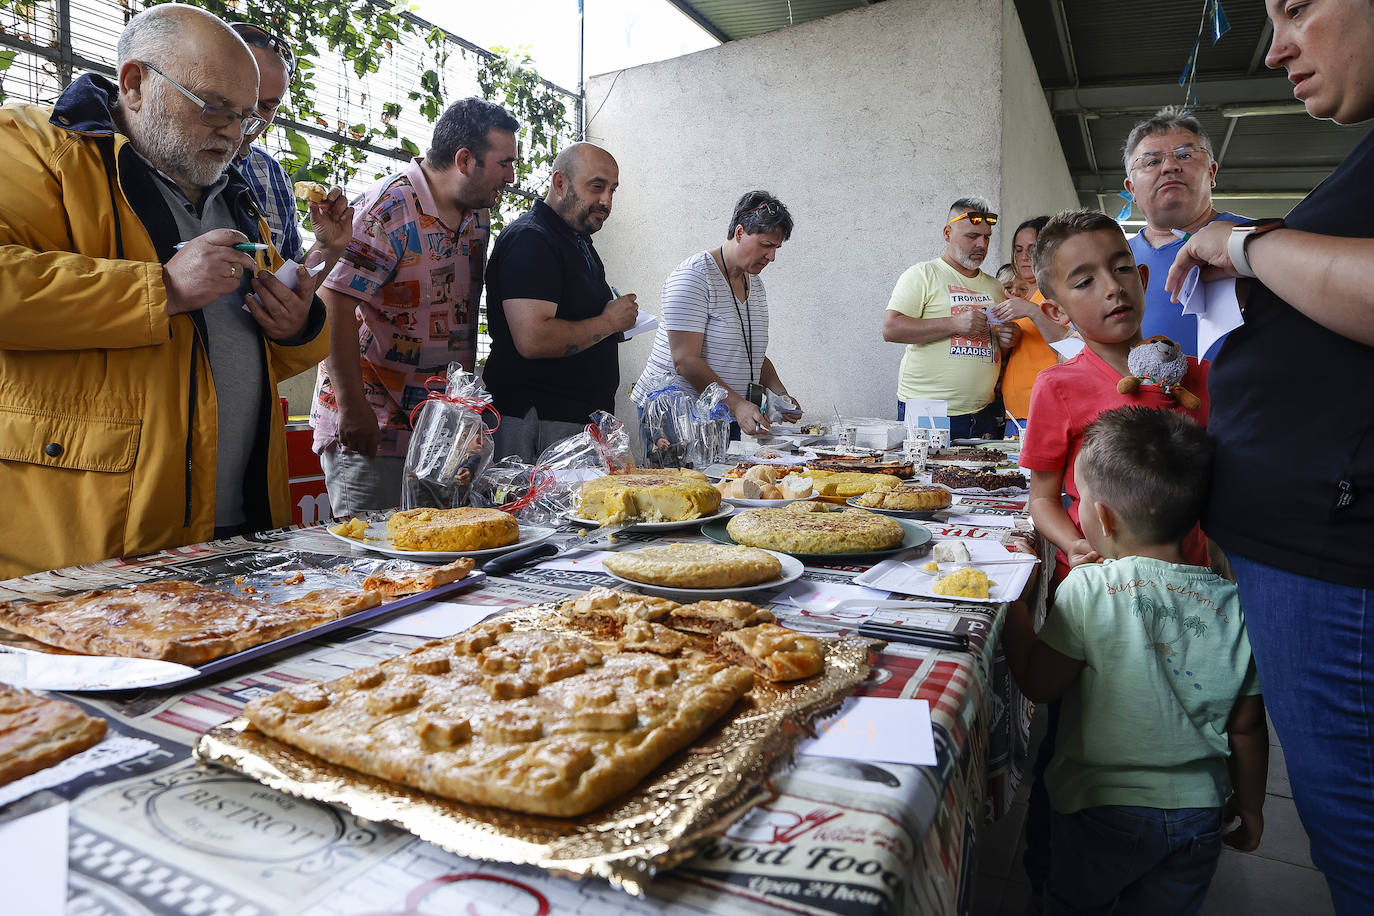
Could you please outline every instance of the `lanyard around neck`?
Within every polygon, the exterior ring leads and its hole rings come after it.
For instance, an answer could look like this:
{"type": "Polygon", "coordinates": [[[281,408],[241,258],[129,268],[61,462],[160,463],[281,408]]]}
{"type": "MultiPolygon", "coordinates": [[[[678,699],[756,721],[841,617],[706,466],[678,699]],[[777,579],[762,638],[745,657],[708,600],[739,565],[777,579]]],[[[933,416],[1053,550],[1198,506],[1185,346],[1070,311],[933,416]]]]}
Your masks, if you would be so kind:
{"type": "Polygon", "coordinates": [[[727,285],[731,301],[734,306],[739,323],[748,362],[750,384],[754,384],[754,363],[752,353],[752,313],[747,306],[750,292],[750,286],[746,273],[746,285],[745,308],[743,313],[740,308],[739,300],[735,297],[732,285],[725,265],[722,247],[717,249],[717,254],[719,258],[718,266],[727,285]],[[746,327],[746,314],[749,322],[746,327]]]}

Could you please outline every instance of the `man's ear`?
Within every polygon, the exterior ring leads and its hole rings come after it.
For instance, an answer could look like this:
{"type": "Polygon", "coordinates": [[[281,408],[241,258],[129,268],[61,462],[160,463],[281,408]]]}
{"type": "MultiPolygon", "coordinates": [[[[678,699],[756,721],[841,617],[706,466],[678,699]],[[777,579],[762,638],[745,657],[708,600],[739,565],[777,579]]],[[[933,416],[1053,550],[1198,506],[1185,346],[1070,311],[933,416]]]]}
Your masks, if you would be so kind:
{"type": "Polygon", "coordinates": [[[143,85],[145,74],[143,66],[137,61],[129,60],[121,67],[117,75],[121,106],[128,111],[137,111],[141,108],[144,96],[143,85]]]}
{"type": "Polygon", "coordinates": [[[551,190],[556,197],[561,198],[565,195],[567,188],[567,178],[565,174],[560,171],[554,171],[551,177],[551,190]]]}
{"type": "Polygon", "coordinates": [[[947,223],[943,230],[943,235],[944,241],[948,244],[951,238],[951,226],[947,223]]]}
{"type": "Polygon", "coordinates": [[[476,158],[469,148],[463,147],[456,152],[452,165],[465,177],[470,176],[476,163],[476,158]]]}
{"type": "Polygon", "coordinates": [[[1051,298],[1046,298],[1040,305],[1042,312],[1052,321],[1062,326],[1067,327],[1070,322],[1069,316],[1055,300],[1051,298]]]}
{"type": "Polygon", "coordinates": [[[1143,288],[1148,290],[1149,272],[1149,267],[1145,264],[1138,264],[1137,268],[1140,273],[1141,280],[1143,288]]]}
{"type": "Polygon", "coordinates": [[[1134,202],[1134,193],[1133,189],[1134,185],[1133,181],[1127,176],[1123,182],[1125,190],[1131,195],[1133,204],[1134,202]]]}

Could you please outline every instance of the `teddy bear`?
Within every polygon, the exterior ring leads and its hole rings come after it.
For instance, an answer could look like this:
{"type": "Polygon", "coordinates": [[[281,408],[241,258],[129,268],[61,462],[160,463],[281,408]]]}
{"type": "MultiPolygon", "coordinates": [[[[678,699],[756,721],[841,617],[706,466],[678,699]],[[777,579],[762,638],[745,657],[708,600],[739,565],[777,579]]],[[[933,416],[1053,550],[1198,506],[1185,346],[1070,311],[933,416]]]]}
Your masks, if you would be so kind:
{"type": "Polygon", "coordinates": [[[1146,339],[1132,348],[1128,356],[1128,368],[1131,374],[1120,379],[1117,386],[1118,391],[1123,394],[1133,393],[1143,384],[1157,385],[1167,396],[1173,397],[1183,408],[1190,410],[1195,409],[1200,405],[1200,400],[1180,384],[1188,369],[1187,357],[1176,343],[1166,336],[1158,335],[1146,339]]]}

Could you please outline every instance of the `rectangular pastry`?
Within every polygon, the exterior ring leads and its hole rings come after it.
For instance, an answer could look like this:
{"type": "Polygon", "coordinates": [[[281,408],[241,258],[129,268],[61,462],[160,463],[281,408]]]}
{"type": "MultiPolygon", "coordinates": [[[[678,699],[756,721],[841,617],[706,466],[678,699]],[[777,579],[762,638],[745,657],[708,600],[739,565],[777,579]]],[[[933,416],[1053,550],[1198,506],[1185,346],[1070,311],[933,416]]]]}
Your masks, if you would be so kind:
{"type": "Polygon", "coordinates": [[[771,681],[777,682],[801,679],[818,673],[824,668],[824,656],[819,642],[815,638],[774,624],[766,623],[731,631],[717,636],[716,646],[726,658],[746,666],[771,681]]]}
{"type": "Polygon", "coordinates": [[[323,588],[281,605],[235,595],[187,581],[168,580],[109,590],[95,590],[68,598],[49,601],[0,603],[0,626],[48,644],[86,654],[149,658],[196,665],[289,635],[380,604],[381,594],[323,588]]]}
{"type": "Polygon", "coordinates": [[[106,720],[89,715],[70,702],[48,698],[0,683],[0,786],[53,765],[100,742],[106,733],[106,720]]]}
{"type": "Polygon", "coordinates": [[[415,594],[433,589],[462,579],[472,572],[475,562],[472,557],[464,557],[446,565],[413,570],[382,570],[363,579],[362,588],[368,591],[376,591],[387,597],[415,594]]]}
{"type": "Polygon", "coordinates": [[[333,763],[454,800],[549,816],[574,817],[599,807],[630,790],[670,755],[688,745],[725,713],[753,686],[752,673],[697,653],[669,659],[647,652],[602,650],[581,637],[540,630],[516,631],[500,621],[487,623],[329,682],[298,685],[250,702],[244,712],[254,726],[271,736],[333,763]]]}

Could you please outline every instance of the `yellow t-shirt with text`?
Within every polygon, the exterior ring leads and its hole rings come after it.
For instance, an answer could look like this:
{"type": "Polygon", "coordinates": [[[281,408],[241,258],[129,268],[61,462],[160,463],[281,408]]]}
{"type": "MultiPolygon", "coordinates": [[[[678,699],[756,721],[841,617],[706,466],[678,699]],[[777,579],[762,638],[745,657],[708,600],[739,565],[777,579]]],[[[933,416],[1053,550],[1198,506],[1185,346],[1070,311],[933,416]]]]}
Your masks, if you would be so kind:
{"type": "MultiPolygon", "coordinates": [[[[899,370],[898,399],[921,398],[947,401],[950,416],[974,413],[991,403],[1001,367],[1001,352],[989,332],[980,337],[950,336],[926,343],[906,345],[899,370]]],[[[993,277],[981,271],[972,279],[958,272],[941,258],[911,266],[898,278],[887,308],[913,318],[946,318],[994,304],[1006,298],[1001,284],[993,277]]]]}

